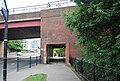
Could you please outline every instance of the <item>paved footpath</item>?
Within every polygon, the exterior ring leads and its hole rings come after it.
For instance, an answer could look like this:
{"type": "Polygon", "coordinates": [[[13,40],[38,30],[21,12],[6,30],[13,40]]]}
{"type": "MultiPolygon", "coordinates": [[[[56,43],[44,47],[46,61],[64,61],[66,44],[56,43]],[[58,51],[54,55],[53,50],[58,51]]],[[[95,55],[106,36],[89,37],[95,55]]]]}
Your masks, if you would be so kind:
{"type": "Polygon", "coordinates": [[[64,64],[60,63],[55,63],[53,64],[45,64],[47,65],[40,64],[31,68],[25,69],[23,69],[18,72],[14,71],[8,74],[8,80],[6,81],[21,81],[25,78],[33,74],[37,74],[42,73],[47,74],[47,81],[80,81],[80,79],[73,73],[71,69],[64,64]]]}

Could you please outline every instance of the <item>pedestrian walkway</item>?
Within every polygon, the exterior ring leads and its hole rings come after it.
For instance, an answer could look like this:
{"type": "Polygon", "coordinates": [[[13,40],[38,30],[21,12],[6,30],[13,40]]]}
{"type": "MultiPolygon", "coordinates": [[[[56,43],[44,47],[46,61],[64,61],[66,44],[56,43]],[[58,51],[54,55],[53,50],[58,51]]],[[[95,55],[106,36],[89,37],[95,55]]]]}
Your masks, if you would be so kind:
{"type": "Polygon", "coordinates": [[[47,74],[47,81],[80,81],[78,77],[73,73],[71,69],[64,64],[62,63],[55,63],[53,64],[45,64],[47,65],[40,64],[37,66],[27,69],[23,69],[18,72],[15,71],[8,74],[8,80],[6,81],[21,81],[27,77],[31,75],[36,74],[42,73],[47,74]]]}

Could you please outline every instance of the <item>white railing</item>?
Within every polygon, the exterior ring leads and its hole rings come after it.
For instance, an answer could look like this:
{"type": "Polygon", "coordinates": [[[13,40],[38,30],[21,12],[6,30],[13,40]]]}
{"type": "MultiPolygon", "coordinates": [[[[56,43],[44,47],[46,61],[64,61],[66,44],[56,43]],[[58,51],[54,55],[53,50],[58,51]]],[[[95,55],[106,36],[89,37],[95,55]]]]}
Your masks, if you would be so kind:
{"type": "Polygon", "coordinates": [[[58,1],[49,2],[46,4],[38,5],[30,6],[15,8],[9,9],[9,14],[14,14],[25,13],[32,12],[36,12],[47,9],[59,8],[62,7],[74,6],[77,5],[73,2],[69,2],[66,0],[62,0],[58,1]]]}

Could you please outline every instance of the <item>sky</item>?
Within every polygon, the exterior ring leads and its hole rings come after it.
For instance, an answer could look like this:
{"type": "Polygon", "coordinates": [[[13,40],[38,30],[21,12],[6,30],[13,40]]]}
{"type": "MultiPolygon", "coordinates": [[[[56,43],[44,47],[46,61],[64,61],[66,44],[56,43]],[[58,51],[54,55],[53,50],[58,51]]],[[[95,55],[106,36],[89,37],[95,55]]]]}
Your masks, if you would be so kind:
{"type": "MultiPolygon", "coordinates": [[[[13,8],[23,7],[28,6],[38,5],[43,4],[47,4],[49,2],[56,1],[60,1],[58,0],[6,0],[7,5],[8,9],[13,8]]],[[[68,1],[69,1],[70,0],[68,0],[68,1]]]]}

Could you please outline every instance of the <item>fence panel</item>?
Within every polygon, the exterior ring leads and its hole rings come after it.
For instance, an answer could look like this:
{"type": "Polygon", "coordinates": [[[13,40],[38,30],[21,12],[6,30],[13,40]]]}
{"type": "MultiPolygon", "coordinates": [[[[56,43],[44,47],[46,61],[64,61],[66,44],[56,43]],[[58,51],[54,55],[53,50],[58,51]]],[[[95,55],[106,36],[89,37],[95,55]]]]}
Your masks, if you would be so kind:
{"type": "Polygon", "coordinates": [[[118,81],[118,77],[119,79],[120,77],[117,76],[120,74],[115,71],[110,70],[102,67],[96,66],[96,81],[118,81]]]}
{"type": "Polygon", "coordinates": [[[70,64],[74,67],[77,72],[81,72],[79,73],[84,77],[86,81],[120,81],[120,72],[114,71],[107,68],[102,68],[104,67],[97,66],[93,63],[90,63],[83,61],[83,59],[70,58],[70,64]]]}
{"type": "Polygon", "coordinates": [[[21,70],[19,69],[31,68],[33,66],[37,65],[38,64],[40,60],[38,55],[34,56],[28,56],[24,57],[26,56],[21,57],[17,57],[17,61],[15,62],[17,62],[16,67],[17,65],[17,71],[21,70]]]}
{"type": "Polygon", "coordinates": [[[18,60],[15,58],[8,58],[7,61],[7,71],[10,72],[11,72],[17,68],[16,64],[18,63],[16,61],[18,60]]]}
{"type": "Polygon", "coordinates": [[[93,78],[94,73],[94,69],[93,64],[87,63],[88,62],[83,62],[83,67],[82,65],[83,69],[83,76],[86,76],[84,77],[91,81],[94,81],[94,76],[93,78]]]}
{"type": "Polygon", "coordinates": [[[19,70],[22,69],[28,68],[29,66],[30,58],[28,57],[22,57],[24,58],[19,57],[19,61],[18,62],[19,66],[19,70]]]}
{"type": "MultiPolygon", "coordinates": [[[[23,69],[28,68],[31,66],[32,67],[33,66],[38,65],[40,62],[40,55],[36,54],[33,55],[28,56],[29,55],[25,56],[20,56],[9,58],[7,58],[7,74],[9,74],[9,73],[17,70],[18,71],[23,69]],[[31,56],[31,65],[30,64],[30,56],[31,56]]],[[[2,81],[3,77],[3,57],[1,57],[0,60],[0,81],[2,81]]]]}

